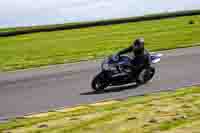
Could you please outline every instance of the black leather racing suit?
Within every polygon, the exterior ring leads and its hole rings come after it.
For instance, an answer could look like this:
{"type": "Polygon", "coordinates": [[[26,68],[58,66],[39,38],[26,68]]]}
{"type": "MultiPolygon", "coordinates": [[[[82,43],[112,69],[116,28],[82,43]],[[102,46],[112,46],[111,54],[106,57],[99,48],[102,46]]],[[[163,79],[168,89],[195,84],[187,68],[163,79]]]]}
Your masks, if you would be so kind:
{"type": "Polygon", "coordinates": [[[145,49],[139,50],[136,51],[132,46],[129,47],[124,49],[119,52],[118,53],[117,55],[119,56],[126,53],[133,52],[133,56],[134,56],[132,61],[131,61],[133,72],[138,72],[138,70],[142,69],[140,68],[149,67],[151,65],[151,61],[149,52],[145,49]]]}

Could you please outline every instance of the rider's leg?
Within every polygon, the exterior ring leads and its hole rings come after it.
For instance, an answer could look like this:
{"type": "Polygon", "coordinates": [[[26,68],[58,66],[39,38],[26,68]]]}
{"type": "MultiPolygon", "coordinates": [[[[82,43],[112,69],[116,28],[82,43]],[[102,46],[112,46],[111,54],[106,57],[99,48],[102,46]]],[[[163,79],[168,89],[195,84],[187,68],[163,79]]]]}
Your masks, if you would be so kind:
{"type": "Polygon", "coordinates": [[[131,63],[131,67],[130,65],[131,69],[132,75],[135,75],[137,73],[138,69],[138,65],[137,65],[135,60],[132,60],[131,63]]]}

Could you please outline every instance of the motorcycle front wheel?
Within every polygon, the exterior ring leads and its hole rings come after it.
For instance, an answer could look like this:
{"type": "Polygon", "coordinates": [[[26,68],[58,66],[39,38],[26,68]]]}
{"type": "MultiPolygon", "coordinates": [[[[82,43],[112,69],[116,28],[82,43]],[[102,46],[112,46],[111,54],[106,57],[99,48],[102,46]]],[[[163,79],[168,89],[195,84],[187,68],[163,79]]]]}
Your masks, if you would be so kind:
{"type": "Polygon", "coordinates": [[[91,84],[92,89],[96,91],[103,91],[108,85],[108,81],[107,81],[105,72],[101,71],[103,72],[101,72],[94,77],[91,84]]]}

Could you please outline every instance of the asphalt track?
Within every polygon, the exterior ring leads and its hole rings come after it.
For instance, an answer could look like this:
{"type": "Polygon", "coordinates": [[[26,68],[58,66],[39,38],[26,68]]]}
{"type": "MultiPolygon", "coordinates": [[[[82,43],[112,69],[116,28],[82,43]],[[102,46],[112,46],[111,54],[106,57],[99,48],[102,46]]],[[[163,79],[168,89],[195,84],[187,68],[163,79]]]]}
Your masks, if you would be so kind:
{"type": "Polygon", "coordinates": [[[149,83],[138,87],[132,86],[115,87],[109,88],[103,93],[93,93],[93,92],[90,86],[90,82],[92,78],[99,70],[100,61],[91,61],[72,64],[59,65],[39,68],[26,70],[21,70],[16,72],[12,72],[0,73],[0,119],[14,117],[37,112],[41,112],[58,108],[63,107],[69,107],[89,103],[93,103],[97,101],[112,99],[125,98],[129,96],[141,95],[152,92],[175,89],[179,87],[186,86],[194,85],[199,83],[200,79],[200,47],[194,47],[192,48],[182,49],[159,52],[164,54],[161,61],[157,66],[157,72],[153,80],[149,83]]]}

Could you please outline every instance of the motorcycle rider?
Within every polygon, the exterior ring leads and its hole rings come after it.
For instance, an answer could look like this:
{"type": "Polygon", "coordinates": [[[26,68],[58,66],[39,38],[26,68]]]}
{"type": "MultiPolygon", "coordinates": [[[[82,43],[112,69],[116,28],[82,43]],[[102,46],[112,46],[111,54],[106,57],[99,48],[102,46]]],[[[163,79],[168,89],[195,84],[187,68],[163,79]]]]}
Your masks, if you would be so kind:
{"type": "Polygon", "coordinates": [[[147,67],[151,65],[150,55],[148,51],[144,48],[144,40],[143,38],[139,38],[135,40],[132,44],[132,45],[127,48],[124,49],[118,52],[115,56],[119,59],[120,57],[120,55],[132,52],[133,54],[133,60],[131,62],[132,67],[131,65],[132,72],[139,72],[137,71],[144,67],[147,67]]]}

